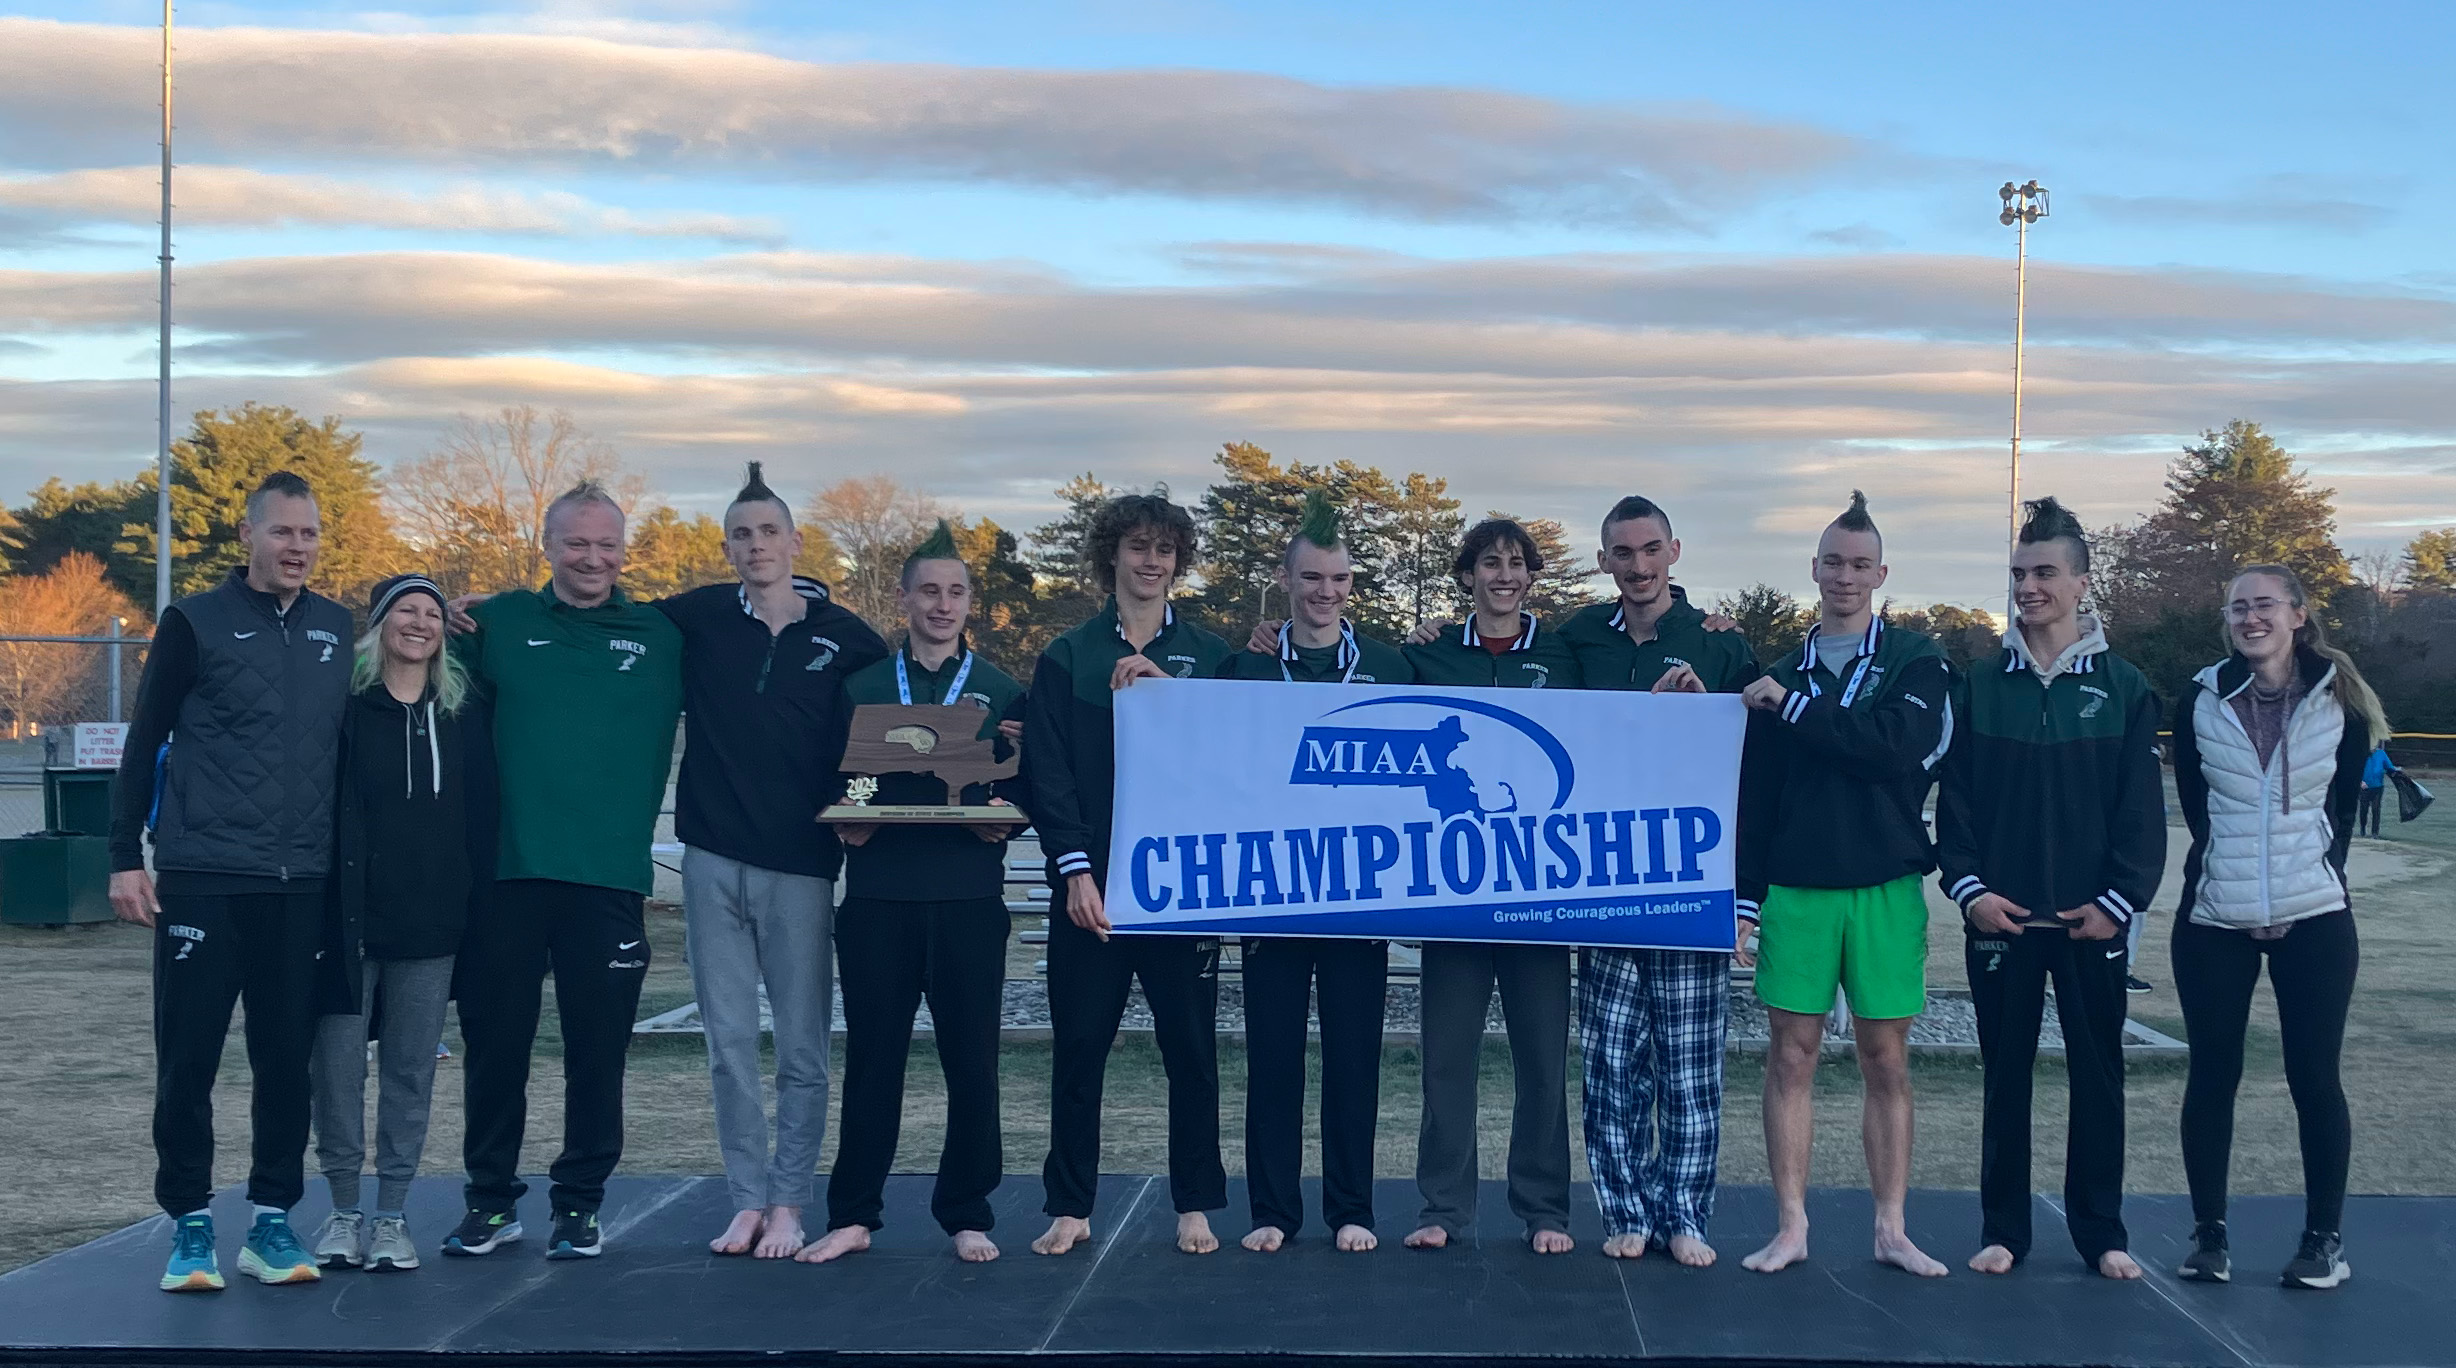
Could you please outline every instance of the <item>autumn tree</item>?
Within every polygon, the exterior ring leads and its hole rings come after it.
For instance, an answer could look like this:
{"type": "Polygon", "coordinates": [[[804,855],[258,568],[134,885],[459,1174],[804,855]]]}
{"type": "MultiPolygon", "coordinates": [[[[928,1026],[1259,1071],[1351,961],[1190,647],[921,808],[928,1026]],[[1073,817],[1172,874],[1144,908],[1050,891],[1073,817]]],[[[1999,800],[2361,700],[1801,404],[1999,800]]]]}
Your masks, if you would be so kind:
{"type": "Polygon", "coordinates": [[[2456,528],[2426,530],[2414,537],[2405,547],[2402,558],[2403,586],[2408,588],[2456,592],[2456,528]]]}
{"type": "Polygon", "coordinates": [[[72,552],[82,552],[102,562],[107,580],[133,600],[150,602],[154,591],[150,541],[141,557],[119,549],[130,523],[152,520],[156,506],[154,473],[148,468],[139,478],[105,483],[91,482],[70,486],[54,475],[32,491],[26,503],[11,511],[13,529],[6,553],[11,571],[20,575],[43,575],[72,552]]]}
{"type": "MultiPolygon", "coordinates": [[[[113,617],[126,618],[128,635],[143,637],[149,630],[148,621],[129,596],[110,583],[100,559],[85,551],[71,551],[44,573],[0,580],[0,635],[73,636],[106,634],[113,617]]],[[[103,719],[113,653],[108,647],[26,642],[0,642],[0,712],[13,736],[22,737],[27,724],[103,719]]],[[[134,678],[137,650],[119,651],[124,678],[134,678]]]]}
{"type": "MultiPolygon", "coordinates": [[[[173,444],[171,504],[174,594],[185,595],[214,587],[247,558],[237,532],[246,515],[246,501],[267,476],[286,469],[303,477],[315,492],[322,523],[322,550],[310,587],[346,603],[362,599],[367,588],[402,565],[402,548],[387,517],[379,468],[362,455],[363,438],[331,415],[313,423],[287,407],[250,403],[228,412],[205,410],[194,415],[189,435],[173,444]]],[[[150,584],[157,532],[149,509],[124,524],[113,551],[133,561],[150,584]]],[[[154,486],[149,476],[141,482],[149,500],[154,486]]]]}
{"type": "Polygon", "coordinates": [[[1388,528],[1389,553],[1378,568],[1377,579],[1399,637],[1420,622],[1440,620],[1454,615],[1465,600],[1451,571],[1465,526],[1460,501],[1447,493],[1447,480],[1411,472],[1396,486],[1388,528]]]}
{"type": "Polygon", "coordinates": [[[802,521],[825,536],[841,558],[840,578],[833,586],[836,600],[875,624],[894,621],[903,560],[944,514],[936,500],[898,484],[891,476],[879,475],[843,480],[815,493],[803,510],[802,521]]]}
{"type": "Polygon", "coordinates": [[[725,530],[713,516],[703,513],[687,520],[670,506],[661,504],[631,522],[622,582],[626,593],[641,599],[665,598],[709,584],[722,583],[734,577],[724,553],[725,530]]]}
{"type": "Polygon", "coordinates": [[[1760,581],[1734,595],[1721,596],[1713,605],[1714,612],[1733,618],[1741,635],[1755,650],[1760,661],[1770,663],[1799,650],[1818,614],[1797,597],[1760,581]]]}
{"type": "Polygon", "coordinates": [[[482,420],[464,416],[437,449],[396,469],[392,481],[402,533],[426,563],[425,568],[452,592],[498,590],[542,585],[548,573],[543,551],[544,514],[554,499],[585,478],[605,484],[628,511],[641,499],[643,481],[625,471],[613,448],[589,435],[567,411],[541,415],[531,406],[519,404],[482,420]]]}

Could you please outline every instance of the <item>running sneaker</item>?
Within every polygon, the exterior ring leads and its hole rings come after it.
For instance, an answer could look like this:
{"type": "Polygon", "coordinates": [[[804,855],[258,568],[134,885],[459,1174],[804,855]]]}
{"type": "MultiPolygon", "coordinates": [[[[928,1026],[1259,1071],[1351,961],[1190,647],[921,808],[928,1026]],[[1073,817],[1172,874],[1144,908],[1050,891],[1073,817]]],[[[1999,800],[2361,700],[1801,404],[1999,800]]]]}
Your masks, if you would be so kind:
{"type": "Polygon", "coordinates": [[[242,1273],[268,1285],[314,1282],[320,1280],[320,1271],[315,1260],[297,1238],[283,1213],[269,1212],[258,1215],[248,1234],[239,1258],[239,1268],[242,1273]]]}
{"type": "Polygon", "coordinates": [[[2284,1286],[2323,1290],[2333,1289],[2351,1278],[2351,1266],[2344,1258],[2339,1233],[2306,1230],[2302,1235],[2297,1256],[2283,1270],[2281,1282],[2284,1286]]]}
{"type": "Polygon", "coordinates": [[[196,1214],[180,1218],[175,1224],[173,1249],[159,1284],[164,1292],[223,1291],[226,1282],[219,1270],[213,1220],[209,1214],[196,1214]]]}
{"type": "Polygon", "coordinates": [[[2188,1280],[2221,1283],[2229,1282],[2231,1274],[2227,1230],[2224,1220],[2199,1222],[2193,1232],[2194,1251],[2178,1267],[2178,1276],[2188,1280]]]}
{"type": "Polygon", "coordinates": [[[490,1254],[500,1246],[516,1242],[522,1238],[523,1231],[514,1211],[495,1212],[470,1207],[461,1223],[443,1242],[443,1254],[455,1256],[480,1256],[490,1254]]]}
{"type": "Polygon", "coordinates": [[[370,1271],[392,1270],[405,1271],[417,1268],[420,1262],[404,1216],[378,1216],[373,1219],[364,1266],[370,1271]]]}
{"type": "Polygon", "coordinates": [[[2125,989],[2128,994],[2135,995],[2147,994],[2153,990],[2153,985],[2135,975],[2127,975],[2125,983],[2125,989]]]}
{"type": "Polygon", "coordinates": [[[567,1210],[556,1213],[547,1259],[560,1260],[597,1257],[603,1249],[597,1213],[592,1211],[567,1210]]]}
{"type": "Polygon", "coordinates": [[[366,1229],[366,1219],[359,1209],[333,1211],[321,1228],[314,1242],[314,1259],[321,1268],[360,1267],[364,1261],[362,1250],[366,1229]]]}

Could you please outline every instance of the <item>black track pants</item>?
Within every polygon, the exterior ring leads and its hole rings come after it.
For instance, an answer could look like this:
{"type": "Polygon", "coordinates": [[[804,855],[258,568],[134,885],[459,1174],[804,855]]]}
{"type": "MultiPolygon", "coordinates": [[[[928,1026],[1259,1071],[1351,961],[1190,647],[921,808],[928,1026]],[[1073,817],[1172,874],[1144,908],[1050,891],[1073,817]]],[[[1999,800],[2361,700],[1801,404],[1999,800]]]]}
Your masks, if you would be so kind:
{"type": "Polygon", "coordinates": [[[2221,1220],[2226,1214],[2236,1092],[2241,1078],[2250,1006],[2264,957],[2276,999],[2284,1068],[2298,1118],[2306,1194],[2306,1229],[2329,1232],[2340,1230],[2349,1164],[2352,1123],[2339,1071],[2345,1029],[2360,956],[2351,910],[2341,910],[2293,923],[2286,936],[2268,941],[2178,918],[2172,942],[2174,976],[2190,1042],[2189,1070],[2181,1117],[2182,1146],[2196,1221],[2221,1220]]]}
{"type": "Polygon", "coordinates": [[[1318,991],[1322,1057],[1321,1118],[1324,1223],[1334,1231],[1347,1224],[1373,1228],[1372,1186],[1388,955],[1386,941],[1275,937],[1243,940],[1243,987],[1248,1059],[1246,1154],[1252,1222],[1257,1227],[1273,1225],[1292,1237],[1303,1224],[1301,1175],[1309,998],[1318,991]]]}
{"type": "Polygon", "coordinates": [[[288,1209],[302,1194],[312,1098],[309,1067],[316,1027],[315,974],[326,900],[319,894],[161,895],[154,951],[154,1032],[157,1070],[152,1132],[157,1155],[155,1196],[163,1211],[175,1217],[207,1207],[213,1188],[214,1134],[212,1096],[234,1005],[245,1003],[244,1030],[253,1088],[248,1198],[252,1203],[288,1209]]]}
{"type": "Polygon", "coordinates": [[[847,1032],[838,1153],[827,1190],[828,1228],[882,1226],[882,1187],[895,1157],[902,1113],[907,1061],[918,1003],[927,999],[948,1097],[945,1133],[931,1205],[933,1215],[947,1233],[991,1230],[995,1223],[989,1198],[1002,1177],[1003,1157],[998,1091],[998,1060],[1009,914],[1000,897],[951,902],[906,902],[850,897],[835,912],[835,946],[847,1032]]]}
{"type": "Polygon", "coordinates": [[[1090,1218],[1099,1174],[1101,1108],[1107,1060],[1126,1008],[1130,985],[1138,980],[1154,1017],[1156,1041],[1168,1081],[1168,1151],[1172,1202],[1177,1213],[1218,1209],[1226,1204],[1224,1171],[1218,1140],[1218,1073],[1216,1053],[1217,940],[1167,935],[1114,935],[1106,942],[1072,924],[1060,904],[1051,916],[1047,984],[1053,1036],[1051,1148],[1043,1170],[1046,1215],[1090,1218]]]}
{"type": "Polygon", "coordinates": [[[650,950],[644,928],[642,894],[624,890],[544,880],[516,880],[495,884],[488,909],[473,920],[459,959],[458,991],[464,1039],[467,1199],[472,1208],[509,1212],[527,1189],[518,1172],[525,1130],[531,1054],[541,1014],[543,980],[552,970],[564,1049],[565,1107],[563,1148],[551,1167],[553,1209],[596,1211],[623,1149],[623,1091],[627,1054],[650,950]]]}
{"type": "Polygon", "coordinates": [[[2102,1254],[2129,1247],[2121,1214],[2125,1152],[2125,1067],[2122,1050],[2129,954],[2126,939],[2080,940],[2054,928],[2032,928],[2015,937],[1966,931],[1965,961],[1977,1019],[1984,1077],[1981,1171],[1982,1244],[2002,1245],[2019,1260],[2031,1252],[2032,1075],[2048,985],[2052,981],[2065,1045],[2070,1100],[2063,1193],[2068,1230],[2080,1257],[2093,1268],[2102,1254]]]}

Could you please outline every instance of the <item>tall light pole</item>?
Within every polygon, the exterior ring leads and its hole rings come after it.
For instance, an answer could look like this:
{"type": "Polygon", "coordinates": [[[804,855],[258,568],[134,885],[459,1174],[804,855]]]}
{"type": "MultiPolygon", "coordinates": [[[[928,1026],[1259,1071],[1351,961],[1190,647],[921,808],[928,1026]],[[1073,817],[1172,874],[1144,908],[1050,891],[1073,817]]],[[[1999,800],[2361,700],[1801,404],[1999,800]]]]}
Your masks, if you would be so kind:
{"type": "Polygon", "coordinates": [[[157,509],[157,563],[155,581],[155,614],[157,622],[171,600],[171,376],[172,244],[172,0],[164,0],[162,26],[162,81],[161,188],[159,278],[157,509]]]}
{"type": "Polygon", "coordinates": [[[2026,303],[2026,239],[2029,226],[2049,214],[2048,191],[2034,179],[2018,186],[2008,180],[1999,190],[2002,207],[1998,221],[2017,230],[2016,315],[2013,361],[2013,393],[2008,512],[2008,563],[2017,545],[2021,519],[2020,474],[2024,340],[2026,303]]]}

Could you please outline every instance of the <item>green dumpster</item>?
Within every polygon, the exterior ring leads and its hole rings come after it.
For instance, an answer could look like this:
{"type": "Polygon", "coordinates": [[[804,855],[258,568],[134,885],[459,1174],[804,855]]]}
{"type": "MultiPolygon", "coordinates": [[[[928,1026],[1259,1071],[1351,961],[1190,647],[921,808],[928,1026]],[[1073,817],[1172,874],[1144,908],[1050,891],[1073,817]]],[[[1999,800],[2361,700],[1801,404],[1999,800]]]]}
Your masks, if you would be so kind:
{"type": "Polygon", "coordinates": [[[0,921],[11,925],[52,926],[111,920],[114,915],[107,899],[110,865],[108,846],[111,770],[48,767],[43,774],[46,831],[0,841],[0,921]]]}

